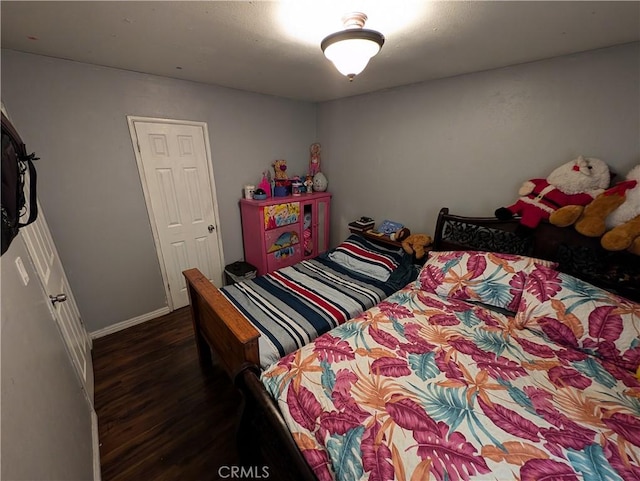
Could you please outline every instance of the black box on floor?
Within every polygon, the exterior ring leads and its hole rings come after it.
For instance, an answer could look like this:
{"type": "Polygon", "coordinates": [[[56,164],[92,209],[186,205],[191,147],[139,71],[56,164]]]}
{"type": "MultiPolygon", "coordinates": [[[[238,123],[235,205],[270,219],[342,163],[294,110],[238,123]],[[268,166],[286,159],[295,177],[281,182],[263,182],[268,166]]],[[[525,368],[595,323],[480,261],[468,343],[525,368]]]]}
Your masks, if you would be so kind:
{"type": "Polygon", "coordinates": [[[250,264],[246,262],[242,261],[237,261],[231,264],[230,264],[225,267],[225,284],[228,285],[247,280],[255,278],[257,273],[257,268],[250,264]]]}

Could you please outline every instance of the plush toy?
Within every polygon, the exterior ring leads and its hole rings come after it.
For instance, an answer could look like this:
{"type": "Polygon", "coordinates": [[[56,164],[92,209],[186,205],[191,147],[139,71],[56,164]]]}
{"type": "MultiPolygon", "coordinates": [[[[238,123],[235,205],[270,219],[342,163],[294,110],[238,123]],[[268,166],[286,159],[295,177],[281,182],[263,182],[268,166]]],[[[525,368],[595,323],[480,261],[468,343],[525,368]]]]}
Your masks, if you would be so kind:
{"type": "Polygon", "coordinates": [[[287,180],[288,178],[286,171],[287,169],[286,160],[276,160],[273,164],[274,172],[274,176],[275,180],[287,180]]]}
{"type": "Polygon", "coordinates": [[[424,234],[411,234],[402,242],[402,246],[405,251],[409,254],[415,254],[416,259],[421,259],[425,254],[425,247],[428,247],[432,242],[432,237],[428,235],[424,234]]]}
{"type": "Polygon", "coordinates": [[[573,225],[578,232],[586,236],[593,237],[602,236],[601,244],[606,250],[617,251],[626,249],[635,254],[640,256],[640,164],[631,169],[625,180],[617,184],[598,196],[587,206],[571,205],[559,209],[551,215],[549,220],[552,224],[562,227],[573,225]]]}
{"type": "Polygon", "coordinates": [[[533,229],[544,219],[548,219],[551,213],[563,206],[571,204],[580,205],[585,205],[589,203],[609,186],[610,176],[608,167],[601,159],[579,157],[558,167],[545,179],[532,179],[523,183],[519,191],[520,196],[517,202],[510,206],[498,208],[495,212],[496,217],[503,220],[511,218],[515,215],[521,216],[520,224],[526,228],[533,229]]]}

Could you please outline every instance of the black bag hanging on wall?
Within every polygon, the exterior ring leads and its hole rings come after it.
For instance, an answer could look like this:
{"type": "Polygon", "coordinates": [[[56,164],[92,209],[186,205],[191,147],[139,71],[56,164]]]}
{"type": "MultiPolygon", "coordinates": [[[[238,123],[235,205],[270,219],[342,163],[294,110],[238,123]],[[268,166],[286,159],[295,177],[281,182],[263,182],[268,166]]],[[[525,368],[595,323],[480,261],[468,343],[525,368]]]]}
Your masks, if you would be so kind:
{"type": "Polygon", "coordinates": [[[1,125],[2,138],[1,143],[2,148],[1,167],[1,220],[2,224],[1,249],[0,255],[4,254],[12,241],[17,235],[19,229],[35,221],[37,217],[37,203],[36,184],[37,176],[33,161],[39,159],[33,154],[27,155],[25,146],[17,132],[6,116],[2,112],[1,125]],[[24,190],[26,177],[29,181],[29,202],[27,203],[24,190]],[[28,217],[26,221],[21,222],[21,218],[28,212],[28,217]]]}

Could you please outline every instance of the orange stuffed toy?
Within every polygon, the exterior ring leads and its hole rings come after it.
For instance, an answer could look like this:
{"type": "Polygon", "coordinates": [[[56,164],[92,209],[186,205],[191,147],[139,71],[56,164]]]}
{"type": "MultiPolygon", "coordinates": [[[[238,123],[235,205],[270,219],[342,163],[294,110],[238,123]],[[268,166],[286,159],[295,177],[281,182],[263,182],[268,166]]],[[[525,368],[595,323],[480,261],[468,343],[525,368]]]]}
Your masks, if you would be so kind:
{"type": "Polygon", "coordinates": [[[640,255],[640,165],[637,165],[629,172],[625,181],[619,183],[598,196],[588,206],[569,205],[559,209],[549,217],[550,223],[562,227],[574,225],[577,232],[589,237],[601,237],[601,244],[604,249],[612,251],[629,250],[632,254],[640,255]]]}
{"type": "Polygon", "coordinates": [[[432,242],[432,237],[428,235],[424,234],[411,234],[402,242],[402,246],[405,251],[410,255],[415,253],[416,259],[420,259],[425,256],[426,249],[432,242]]]}

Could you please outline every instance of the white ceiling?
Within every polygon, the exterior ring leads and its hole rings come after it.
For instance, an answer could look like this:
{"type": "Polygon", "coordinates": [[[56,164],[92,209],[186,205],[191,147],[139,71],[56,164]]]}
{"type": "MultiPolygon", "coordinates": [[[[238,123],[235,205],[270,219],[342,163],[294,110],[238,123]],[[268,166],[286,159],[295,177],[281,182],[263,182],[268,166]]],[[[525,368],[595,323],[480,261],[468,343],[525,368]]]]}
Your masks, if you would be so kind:
{"type": "Polygon", "coordinates": [[[5,48],[88,63],[200,82],[307,101],[325,101],[428,80],[495,68],[640,40],[640,1],[613,2],[551,1],[480,2],[392,0],[285,0],[277,2],[259,1],[54,1],[42,2],[1,0],[1,47],[5,48]],[[365,27],[378,30],[386,36],[386,42],[380,54],[372,59],[367,69],[350,84],[321,53],[319,45],[323,37],[342,28],[340,16],[352,11],[363,11],[370,17],[365,27]]]}

